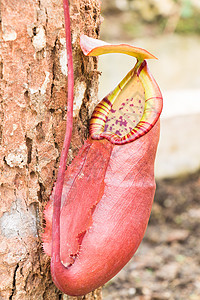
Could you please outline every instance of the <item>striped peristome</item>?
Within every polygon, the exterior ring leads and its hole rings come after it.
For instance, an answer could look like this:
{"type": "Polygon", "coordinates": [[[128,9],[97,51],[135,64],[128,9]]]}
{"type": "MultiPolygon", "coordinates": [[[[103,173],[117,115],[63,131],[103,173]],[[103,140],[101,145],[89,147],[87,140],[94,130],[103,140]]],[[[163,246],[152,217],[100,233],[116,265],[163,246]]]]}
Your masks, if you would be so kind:
{"type": "Polygon", "coordinates": [[[147,133],[155,124],[159,118],[162,110],[162,96],[158,86],[148,69],[146,61],[138,61],[135,66],[125,77],[112,92],[107,95],[96,107],[92,115],[89,128],[90,134],[93,139],[102,139],[104,138],[108,140],[113,144],[120,145],[132,142],[147,133]],[[133,104],[137,102],[138,105],[133,104]]]}

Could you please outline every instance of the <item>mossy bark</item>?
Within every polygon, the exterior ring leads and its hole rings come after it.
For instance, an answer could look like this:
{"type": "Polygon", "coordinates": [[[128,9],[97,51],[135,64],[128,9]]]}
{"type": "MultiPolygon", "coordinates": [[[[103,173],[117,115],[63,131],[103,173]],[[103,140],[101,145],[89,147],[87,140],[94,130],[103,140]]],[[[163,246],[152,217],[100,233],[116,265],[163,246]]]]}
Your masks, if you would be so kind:
{"type": "MultiPolygon", "coordinates": [[[[67,92],[67,71],[63,7],[62,0],[42,0],[34,1],[0,0],[0,37],[1,41],[0,64],[0,78],[1,82],[0,97],[0,261],[0,299],[38,299],[77,299],[61,294],[52,282],[50,272],[50,259],[43,252],[41,244],[41,236],[43,225],[43,209],[50,195],[56,177],[60,154],[65,132],[67,92]]],[[[71,161],[88,135],[88,121],[92,110],[97,101],[98,77],[96,58],[85,58],[80,50],[79,41],[80,34],[84,33],[98,38],[100,25],[100,13],[99,0],[70,0],[70,8],[74,62],[75,85],[74,116],[74,127],[69,159],[71,161]]],[[[83,299],[101,299],[101,291],[97,290],[83,299]]]]}

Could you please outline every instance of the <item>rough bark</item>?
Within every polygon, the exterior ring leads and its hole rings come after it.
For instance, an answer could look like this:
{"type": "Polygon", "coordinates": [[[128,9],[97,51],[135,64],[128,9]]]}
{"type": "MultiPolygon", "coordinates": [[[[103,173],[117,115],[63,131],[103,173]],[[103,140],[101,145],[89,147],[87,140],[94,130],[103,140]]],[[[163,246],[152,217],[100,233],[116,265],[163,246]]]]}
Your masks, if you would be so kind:
{"type": "MultiPolygon", "coordinates": [[[[43,217],[42,212],[46,202],[49,198],[56,176],[65,130],[67,89],[67,74],[64,23],[62,0],[29,0],[25,1],[11,0],[0,0],[0,37],[1,43],[0,64],[1,94],[0,103],[0,261],[0,299],[38,299],[77,299],[60,294],[52,282],[50,272],[50,259],[43,252],[41,245],[41,238],[43,217]]],[[[83,58],[79,45],[80,32],[95,37],[99,36],[100,16],[99,0],[72,0],[71,5],[72,38],[74,55],[75,85],[74,127],[69,159],[71,160],[82,144],[87,135],[89,117],[93,108],[97,101],[97,85],[98,75],[96,58],[83,58]]],[[[101,291],[99,290],[85,297],[84,299],[101,299],[101,291]]]]}

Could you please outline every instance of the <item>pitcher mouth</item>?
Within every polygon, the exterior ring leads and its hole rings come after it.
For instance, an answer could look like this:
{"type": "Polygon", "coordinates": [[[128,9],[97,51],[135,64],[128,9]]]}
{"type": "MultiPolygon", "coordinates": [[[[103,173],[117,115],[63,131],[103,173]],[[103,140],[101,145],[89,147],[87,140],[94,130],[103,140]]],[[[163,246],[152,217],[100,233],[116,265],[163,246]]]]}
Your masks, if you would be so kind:
{"type": "Polygon", "coordinates": [[[132,142],[147,133],[156,123],[160,115],[162,108],[162,96],[156,82],[150,74],[147,67],[146,60],[137,62],[135,66],[125,77],[112,92],[107,95],[96,107],[91,118],[89,131],[92,139],[108,139],[112,144],[120,145],[132,142]]]}

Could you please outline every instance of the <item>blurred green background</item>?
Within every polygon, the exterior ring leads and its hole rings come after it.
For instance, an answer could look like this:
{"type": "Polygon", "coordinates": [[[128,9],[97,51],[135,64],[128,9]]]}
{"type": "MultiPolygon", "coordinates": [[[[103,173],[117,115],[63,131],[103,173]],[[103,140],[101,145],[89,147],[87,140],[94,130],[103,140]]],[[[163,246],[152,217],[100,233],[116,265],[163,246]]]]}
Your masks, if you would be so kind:
{"type": "Polygon", "coordinates": [[[102,12],[105,17],[105,21],[103,27],[103,36],[107,39],[121,39],[123,34],[124,39],[131,39],[134,37],[141,37],[147,34],[152,36],[156,36],[165,33],[194,34],[200,33],[200,20],[199,16],[200,12],[200,0],[165,0],[161,1],[157,0],[111,0],[109,1],[102,1],[102,12]],[[108,30],[104,30],[108,25],[112,25],[108,30]]]}

